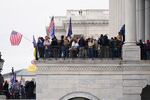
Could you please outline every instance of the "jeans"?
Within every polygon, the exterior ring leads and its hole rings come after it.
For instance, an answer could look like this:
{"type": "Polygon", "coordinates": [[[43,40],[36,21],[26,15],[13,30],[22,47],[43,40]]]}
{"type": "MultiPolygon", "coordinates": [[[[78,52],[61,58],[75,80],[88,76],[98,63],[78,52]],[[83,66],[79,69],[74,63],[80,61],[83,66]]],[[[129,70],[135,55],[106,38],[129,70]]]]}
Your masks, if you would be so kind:
{"type": "Polygon", "coordinates": [[[93,48],[88,48],[88,56],[89,58],[93,58],[94,54],[93,52],[93,48]]]}
{"type": "Polygon", "coordinates": [[[81,58],[85,58],[85,54],[86,56],[85,52],[86,54],[85,49],[84,47],[80,47],[79,50],[79,57],[81,58]]]}

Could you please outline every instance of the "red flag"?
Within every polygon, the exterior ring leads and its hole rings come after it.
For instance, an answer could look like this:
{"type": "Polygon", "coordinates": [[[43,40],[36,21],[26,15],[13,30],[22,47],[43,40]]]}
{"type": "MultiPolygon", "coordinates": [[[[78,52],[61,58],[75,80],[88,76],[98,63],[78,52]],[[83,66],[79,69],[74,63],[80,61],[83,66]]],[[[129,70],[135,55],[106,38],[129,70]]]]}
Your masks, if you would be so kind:
{"type": "Polygon", "coordinates": [[[10,39],[11,45],[15,46],[20,44],[22,38],[22,34],[15,31],[12,31],[10,37],[10,39]]]}

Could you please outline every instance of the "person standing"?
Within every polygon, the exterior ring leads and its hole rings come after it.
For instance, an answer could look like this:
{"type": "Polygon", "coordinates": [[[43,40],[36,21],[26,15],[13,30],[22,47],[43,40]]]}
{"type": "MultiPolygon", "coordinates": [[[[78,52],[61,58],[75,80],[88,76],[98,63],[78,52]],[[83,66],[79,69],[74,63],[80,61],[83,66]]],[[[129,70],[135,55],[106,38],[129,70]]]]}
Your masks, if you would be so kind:
{"type": "Polygon", "coordinates": [[[45,36],[44,45],[45,52],[45,56],[43,57],[48,58],[50,57],[50,52],[51,54],[50,49],[50,40],[48,39],[51,39],[47,36],[45,36]]]}
{"type": "Polygon", "coordinates": [[[44,58],[44,41],[43,37],[39,37],[37,43],[38,50],[40,58],[44,58]]]}
{"type": "Polygon", "coordinates": [[[88,41],[88,57],[93,59],[94,55],[94,49],[93,51],[94,46],[94,42],[93,38],[90,38],[88,41]]]}

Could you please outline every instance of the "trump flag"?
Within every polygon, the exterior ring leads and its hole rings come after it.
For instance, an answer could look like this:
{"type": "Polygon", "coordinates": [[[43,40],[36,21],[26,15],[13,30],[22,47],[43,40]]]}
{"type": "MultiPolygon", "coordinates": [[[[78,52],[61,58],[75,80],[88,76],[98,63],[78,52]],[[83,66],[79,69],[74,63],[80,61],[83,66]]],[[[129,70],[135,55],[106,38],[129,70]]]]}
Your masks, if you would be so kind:
{"type": "Polygon", "coordinates": [[[15,31],[12,31],[10,37],[10,41],[12,46],[16,46],[20,44],[22,38],[22,34],[15,31]]]}

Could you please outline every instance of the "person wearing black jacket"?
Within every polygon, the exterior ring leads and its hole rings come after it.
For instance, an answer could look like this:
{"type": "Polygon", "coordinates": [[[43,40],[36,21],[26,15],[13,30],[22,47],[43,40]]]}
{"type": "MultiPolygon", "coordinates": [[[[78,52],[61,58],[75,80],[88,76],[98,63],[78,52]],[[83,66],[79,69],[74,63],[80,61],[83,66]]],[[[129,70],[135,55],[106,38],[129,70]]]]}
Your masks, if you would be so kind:
{"type": "Polygon", "coordinates": [[[78,45],[79,43],[79,57],[81,58],[85,58],[85,46],[86,44],[84,39],[83,36],[79,39],[78,45]]]}

